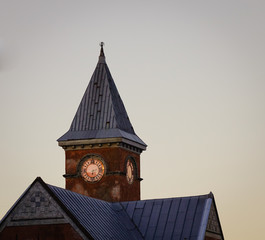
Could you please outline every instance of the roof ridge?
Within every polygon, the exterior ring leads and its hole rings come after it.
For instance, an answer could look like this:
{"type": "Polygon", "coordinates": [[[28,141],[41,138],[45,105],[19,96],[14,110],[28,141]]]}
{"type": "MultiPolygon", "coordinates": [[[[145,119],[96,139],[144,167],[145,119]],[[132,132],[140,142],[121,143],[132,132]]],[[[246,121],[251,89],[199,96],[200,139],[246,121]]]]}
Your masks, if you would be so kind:
{"type": "Polygon", "coordinates": [[[126,215],[127,218],[130,219],[130,223],[134,226],[133,227],[132,229],[128,229],[127,226],[128,225],[125,225],[128,230],[131,231],[137,231],[138,235],[139,233],[140,235],[143,239],[143,236],[139,229],[132,218],[131,219],[127,212],[122,203],[123,202],[114,202],[110,204],[113,206],[118,205],[119,205],[121,210],[120,210],[116,208],[113,210],[120,212],[121,212],[125,215],[126,215]]]}
{"type": "Polygon", "coordinates": [[[203,197],[212,198],[212,196],[214,196],[212,192],[211,192],[207,194],[197,195],[193,195],[181,197],[182,196],[172,197],[161,198],[151,199],[147,199],[137,200],[134,202],[143,201],[147,201],[162,200],[170,199],[183,198],[190,198],[199,197],[203,197]]]}

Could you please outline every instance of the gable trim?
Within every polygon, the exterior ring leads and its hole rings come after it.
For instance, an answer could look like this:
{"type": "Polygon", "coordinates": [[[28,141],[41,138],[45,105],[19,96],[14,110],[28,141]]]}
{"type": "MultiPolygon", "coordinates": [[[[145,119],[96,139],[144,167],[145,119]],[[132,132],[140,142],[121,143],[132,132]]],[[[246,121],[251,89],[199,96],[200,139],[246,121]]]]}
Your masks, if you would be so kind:
{"type": "MultiPolygon", "coordinates": [[[[206,229],[206,236],[212,236],[214,235],[216,237],[221,237],[217,239],[225,240],[224,239],[224,237],[222,229],[221,224],[218,213],[215,200],[214,195],[211,193],[210,193],[212,196],[211,195],[212,199],[212,203],[213,201],[212,206],[213,208],[215,213],[217,222],[219,227],[220,233],[216,233],[206,229]]],[[[209,217],[208,220],[209,222],[209,217]]],[[[209,213],[210,215],[210,212],[209,213]]],[[[208,225],[208,222],[207,223],[208,225]]]]}

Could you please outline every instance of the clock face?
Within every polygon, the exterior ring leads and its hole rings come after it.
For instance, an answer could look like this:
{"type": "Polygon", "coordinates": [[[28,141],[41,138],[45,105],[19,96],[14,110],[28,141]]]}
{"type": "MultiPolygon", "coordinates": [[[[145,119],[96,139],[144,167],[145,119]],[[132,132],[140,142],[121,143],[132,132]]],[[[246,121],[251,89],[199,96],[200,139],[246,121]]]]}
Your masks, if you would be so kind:
{"type": "Polygon", "coordinates": [[[132,184],[134,180],[134,166],[131,160],[130,159],[127,161],[126,168],[126,177],[129,184],[132,184]]]}
{"type": "Polygon", "coordinates": [[[99,181],[103,177],[105,169],[103,162],[100,157],[96,156],[91,156],[88,158],[82,163],[81,168],[81,175],[85,181],[90,182],[95,182],[99,181]]]}

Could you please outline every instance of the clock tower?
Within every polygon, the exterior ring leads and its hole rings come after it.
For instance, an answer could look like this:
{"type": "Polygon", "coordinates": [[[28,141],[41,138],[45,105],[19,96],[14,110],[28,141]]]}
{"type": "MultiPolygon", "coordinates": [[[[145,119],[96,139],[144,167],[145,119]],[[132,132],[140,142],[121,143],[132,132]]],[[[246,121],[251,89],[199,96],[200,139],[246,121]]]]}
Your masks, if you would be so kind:
{"type": "Polygon", "coordinates": [[[75,115],[69,130],[61,137],[58,140],[59,145],[65,150],[65,171],[66,189],[88,196],[99,199],[112,202],[140,200],[140,181],[142,180],[140,176],[140,154],[147,146],[135,133],[131,124],[124,106],[106,63],[103,46],[102,42],[99,59],[97,65],[75,115]]]}

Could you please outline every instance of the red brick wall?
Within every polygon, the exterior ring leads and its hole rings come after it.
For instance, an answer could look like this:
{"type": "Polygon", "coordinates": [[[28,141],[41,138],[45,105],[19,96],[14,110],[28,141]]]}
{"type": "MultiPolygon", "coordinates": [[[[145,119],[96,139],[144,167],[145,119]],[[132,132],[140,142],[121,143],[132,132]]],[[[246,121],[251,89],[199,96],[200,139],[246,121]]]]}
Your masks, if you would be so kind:
{"type": "Polygon", "coordinates": [[[85,149],[71,150],[66,150],[66,174],[77,174],[77,168],[79,163],[82,158],[88,154],[96,154],[101,156],[104,160],[106,164],[106,172],[102,179],[98,182],[94,183],[89,183],[84,181],[82,177],[74,178],[66,178],[66,189],[88,196],[99,199],[112,202],[123,201],[127,201],[140,200],[140,180],[135,180],[132,184],[128,184],[127,180],[125,175],[113,174],[115,175],[109,175],[109,173],[114,172],[125,172],[126,160],[128,156],[134,157],[137,167],[137,176],[140,177],[140,155],[136,153],[130,151],[119,147],[112,147],[108,148],[85,149]]]}
{"type": "Polygon", "coordinates": [[[205,240],[219,240],[217,238],[209,237],[208,238],[206,235],[205,240]]]}
{"type": "Polygon", "coordinates": [[[0,234],[0,240],[26,240],[24,239],[33,240],[82,240],[81,236],[74,230],[70,224],[55,224],[53,225],[40,225],[28,226],[6,227],[0,234]]]}

